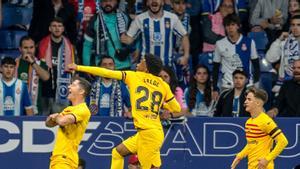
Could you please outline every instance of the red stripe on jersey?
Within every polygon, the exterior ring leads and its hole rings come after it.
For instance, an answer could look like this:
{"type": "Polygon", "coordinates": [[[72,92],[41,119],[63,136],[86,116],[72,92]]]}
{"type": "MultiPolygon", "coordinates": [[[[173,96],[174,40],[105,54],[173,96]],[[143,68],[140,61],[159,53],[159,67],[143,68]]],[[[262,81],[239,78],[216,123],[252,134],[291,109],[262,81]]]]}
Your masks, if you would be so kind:
{"type": "Polygon", "coordinates": [[[266,134],[263,132],[257,132],[257,133],[249,131],[246,131],[247,135],[248,133],[251,134],[255,134],[259,135],[262,134],[266,134]]]}
{"type": "Polygon", "coordinates": [[[258,127],[258,125],[254,124],[246,124],[246,126],[253,126],[258,127]]]}
{"type": "Polygon", "coordinates": [[[261,131],[263,131],[257,128],[247,128],[247,127],[244,129],[248,130],[261,131]]]}
{"type": "Polygon", "coordinates": [[[267,136],[265,133],[265,135],[255,136],[250,136],[246,134],[246,138],[259,138],[267,136]]]}

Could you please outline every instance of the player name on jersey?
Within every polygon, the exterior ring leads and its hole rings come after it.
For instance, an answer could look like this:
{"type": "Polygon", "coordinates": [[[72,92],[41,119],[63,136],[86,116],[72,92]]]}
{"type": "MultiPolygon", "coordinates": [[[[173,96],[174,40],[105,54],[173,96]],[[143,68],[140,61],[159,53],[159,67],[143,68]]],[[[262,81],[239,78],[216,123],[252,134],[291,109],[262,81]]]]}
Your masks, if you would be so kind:
{"type": "Polygon", "coordinates": [[[145,78],[144,80],[144,84],[145,83],[156,86],[157,87],[159,87],[159,82],[156,81],[152,79],[149,79],[145,78]]]}

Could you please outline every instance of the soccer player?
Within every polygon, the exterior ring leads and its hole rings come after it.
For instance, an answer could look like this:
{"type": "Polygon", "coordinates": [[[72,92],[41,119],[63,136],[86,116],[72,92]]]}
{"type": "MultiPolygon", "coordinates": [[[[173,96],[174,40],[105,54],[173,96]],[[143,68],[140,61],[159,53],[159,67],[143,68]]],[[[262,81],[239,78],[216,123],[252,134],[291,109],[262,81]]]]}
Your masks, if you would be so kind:
{"type": "Polygon", "coordinates": [[[124,156],[136,153],[141,164],[141,168],[150,169],[157,169],[161,166],[160,151],[164,138],[164,135],[159,115],[160,109],[161,107],[165,108],[171,112],[176,113],[181,111],[179,104],[174,97],[170,89],[169,85],[158,76],[162,68],[162,63],[160,59],[153,55],[146,55],[137,66],[137,72],[129,71],[116,71],[98,67],[80,66],[73,64],[69,65],[69,70],[75,70],[89,73],[103,77],[112,78],[119,80],[123,80],[129,87],[130,99],[132,110],[133,121],[138,133],[124,141],[112,150],[112,160],[111,169],[124,169],[124,156]]]}
{"type": "Polygon", "coordinates": [[[246,99],[244,104],[246,108],[246,111],[250,113],[251,118],[247,120],[245,127],[246,136],[247,144],[240,153],[238,153],[231,166],[231,169],[235,169],[240,160],[247,156],[248,158],[248,169],[274,169],[274,163],[273,161],[281,152],[287,145],[288,141],[282,131],[278,128],[276,124],[264,111],[263,105],[267,102],[267,94],[264,90],[252,87],[246,91],[246,99]],[[275,147],[272,150],[274,139],[276,143],[275,147]]]}
{"type": "Polygon", "coordinates": [[[50,169],[77,169],[79,160],[78,153],[78,147],[88,124],[91,114],[85,102],[85,98],[89,93],[91,86],[89,82],[82,78],[76,77],[68,87],[69,91],[68,98],[71,101],[72,105],[67,107],[60,113],[51,114],[46,121],[46,127],[53,127],[59,125],[57,134],[56,141],[52,155],[50,159],[50,169]]]}

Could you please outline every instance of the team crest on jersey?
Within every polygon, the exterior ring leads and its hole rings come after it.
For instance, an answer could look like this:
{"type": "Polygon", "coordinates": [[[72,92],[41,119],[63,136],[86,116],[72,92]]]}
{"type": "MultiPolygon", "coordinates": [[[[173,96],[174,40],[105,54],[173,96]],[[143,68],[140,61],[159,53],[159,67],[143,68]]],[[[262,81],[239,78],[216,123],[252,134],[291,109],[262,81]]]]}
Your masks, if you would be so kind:
{"type": "Polygon", "coordinates": [[[241,49],[244,51],[248,50],[247,49],[247,47],[245,43],[243,43],[241,49]]]}
{"type": "Polygon", "coordinates": [[[20,75],[20,79],[23,80],[27,81],[28,79],[28,73],[24,72],[23,71],[20,75]]]}
{"type": "Polygon", "coordinates": [[[17,88],[16,93],[17,94],[19,95],[21,91],[20,88],[17,88]]]}

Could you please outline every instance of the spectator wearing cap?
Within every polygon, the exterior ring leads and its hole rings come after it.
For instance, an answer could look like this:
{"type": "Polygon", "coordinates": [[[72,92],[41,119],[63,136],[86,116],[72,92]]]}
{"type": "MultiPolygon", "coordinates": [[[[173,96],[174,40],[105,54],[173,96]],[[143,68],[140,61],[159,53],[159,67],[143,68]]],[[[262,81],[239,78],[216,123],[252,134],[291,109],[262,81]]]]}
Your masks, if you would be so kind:
{"type": "Polygon", "coordinates": [[[221,93],[219,99],[217,103],[216,108],[214,115],[216,117],[241,117],[250,116],[248,115],[250,114],[245,111],[245,107],[243,106],[245,99],[245,95],[247,80],[248,82],[247,74],[244,70],[237,69],[232,73],[233,79],[234,87],[231,89],[226,90],[221,93]]]}
{"type": "Polygon", "coordinates": [[[135,154],[132,154],[129,158],[128,165],[128,169],[141,169],[140,164],[138,158],[139,157],[135,154]]]}
{"type": "Polygon", "coordinates": [[[29,96],[27,86],[22,80],[18,79],[15,78],[16,64],[16,60],[10,57],[4,57],[6,58],[2,59],[1,64],[2,76],[0,80],[0,116],[16,116],[29,115],[33,115],[33,110],[30,97],[29,96]]]}

